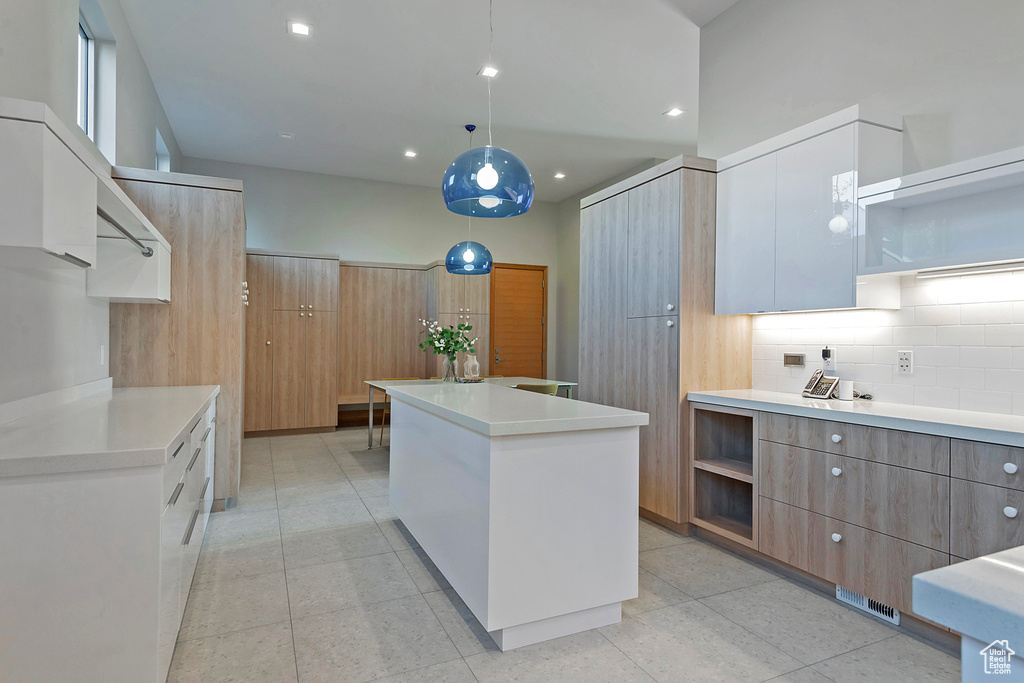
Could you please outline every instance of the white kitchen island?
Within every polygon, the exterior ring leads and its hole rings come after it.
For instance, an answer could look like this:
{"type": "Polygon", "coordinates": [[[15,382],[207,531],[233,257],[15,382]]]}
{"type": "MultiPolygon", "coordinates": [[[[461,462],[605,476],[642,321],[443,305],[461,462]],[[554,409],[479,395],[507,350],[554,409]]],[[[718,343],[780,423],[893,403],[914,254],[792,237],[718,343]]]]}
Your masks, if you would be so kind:
{"type": "Polygon", "coordinates": [[[438,384],[390,388],[392,407],[390,498],[394,511],[503,651],[621,621],[621,602],[637,597],[639,427],[648,423],[647,414],[485,384],[438,384]]]}

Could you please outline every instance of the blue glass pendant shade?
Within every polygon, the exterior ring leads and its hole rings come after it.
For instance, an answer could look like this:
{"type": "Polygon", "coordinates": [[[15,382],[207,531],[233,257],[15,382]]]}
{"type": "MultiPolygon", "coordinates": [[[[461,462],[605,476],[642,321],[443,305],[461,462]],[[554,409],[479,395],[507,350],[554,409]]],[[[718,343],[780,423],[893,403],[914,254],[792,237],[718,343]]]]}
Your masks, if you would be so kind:
{"type": "Polygon", "coordinates": [[[455,274],[480,275],[490,273],[492,268],[492,257],[488,249],[480,243],[472,241],[463,241],[453,246],[449,251],[446,257],[446,266],[447,272],[455,274]]]}
{"type": "Polygon", "coordinates": [[[510,217],[525,213],[531,206],[534,194],[534,181],[526,165],[514,154],[504,149],[491,146],[484,146],[471,149],[457,157],[446,170],[442,186],[442,194],[447,208],[456,214],[479,217],[510,217]]]}

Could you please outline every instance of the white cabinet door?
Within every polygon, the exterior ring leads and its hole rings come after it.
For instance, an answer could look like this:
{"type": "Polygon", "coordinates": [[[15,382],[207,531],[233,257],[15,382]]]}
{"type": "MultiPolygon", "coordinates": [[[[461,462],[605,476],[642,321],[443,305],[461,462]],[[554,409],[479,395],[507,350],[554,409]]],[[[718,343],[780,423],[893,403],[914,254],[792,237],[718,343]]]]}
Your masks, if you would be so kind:
{"type": "Polygon", "coordinates": [[[856,303],[854,221],[856,192],[855,123],[840,128],[777,151],[776,229],[775,234],[775,311],[793,311],[853,307],[856,303]]]}
{"type": "Polygon", "coordinates": [[[718,173],[717,180],[716,260],[715,283],[715,312],[719,315],[756,313],[775,310],[776,190],[776,154],[772,153],[718,173]]]}

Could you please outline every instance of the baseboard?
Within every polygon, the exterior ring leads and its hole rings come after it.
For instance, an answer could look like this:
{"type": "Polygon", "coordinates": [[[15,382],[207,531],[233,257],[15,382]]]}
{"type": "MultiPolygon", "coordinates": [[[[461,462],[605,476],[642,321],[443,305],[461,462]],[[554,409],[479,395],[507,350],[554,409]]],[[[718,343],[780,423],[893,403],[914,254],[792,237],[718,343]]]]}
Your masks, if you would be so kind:
{"type": "Polygon", "coordinates": [[[688,522],[676,522],[667,518],[663,517],[643,508],[639,508],[639,515],[642,517],[659,525],[665,527],[685,536],[689,536],[693,534],[696,527],[688,522]]]}
{"type": "MultiPolygon", "coordinates": [[[[831,599],[835,599],[835,584],[791,566],[743,545],[702,528],[695,527],[692,535],[718,546],[736,555],[766,567],[774,572],[820,592],[831,599]]],[[[955,657],[960,658],[960,636],[942,627],[905,612],[901,612],[901,625],[889,627],[925,641],[955,657]]]]}
{"type": "Polygon", "coordinates": [[[224,498],[220,499],[213,499],[211,506],[211,512],[215,513],[234,508],[237,502],[235,498],[224,498]]]}
{"type": "Polygon", "coordinates": [[[291,429],[282,430],[252,431],[243,433],[243,438],[252,438],[309,434],[334,432],[337,428],[334,426],[326,426],[322,427],[318,427],[291,429]]]}

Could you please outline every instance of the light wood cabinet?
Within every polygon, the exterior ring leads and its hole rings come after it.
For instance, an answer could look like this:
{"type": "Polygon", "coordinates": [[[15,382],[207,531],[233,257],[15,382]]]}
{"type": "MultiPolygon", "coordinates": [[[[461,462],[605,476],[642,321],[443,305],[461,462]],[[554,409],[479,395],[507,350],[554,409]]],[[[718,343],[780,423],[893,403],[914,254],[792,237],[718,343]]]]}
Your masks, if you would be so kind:
{"type": "Polygon", "coordinates": [[[1016,490],[953,478],[951,486],[951,554],[968,559],[990,554],[1006,549],[1024,545],[1024,525],[1021,521],[1024,513],[1024,491],[1016,490]]]}
{"type": "Polygon", "coordinates": [[[1006,446],[953,439],[951,447],[951,473],[953,477],[1024,491],[1024,449],[1006,446]]]}
{"type": "Polygon", "coordinates": [[[682,169],[650,181],[628,191],[628,296],[627,313],[629,317],[639,317],[672,315],[679,305],[681,243],[682,189],[682,169]]]}
{"type": "Polygon", "coordinates": [[[273,343],[274,289],[274,256],[247,255],[246,280],[249,292],[246,310],[245,378],[244,397],[244,431],[249,432],[270,430],[272,426],[273,364],[275,347],[273,343]]]}
{"type": "Polygon", "coordinates": [[[247,321],[246,368],[246,432],[330,427],[337,425],[338,387],[338,341],[339,261],[328,257],[291,256],[260,252],[247,254],[249,268],[247,321]]]}
{"type": "Polygon", "coordinates": [[[679,436],[689,434],[689,410],[685,403],[686,392],[701,389],[749,388],[751,379],[751,327],[749,316],[717,317],[713,313],[715,242],[715,166],[703,159],[678,157],[581,201],[580,264],[580,399],[650,413],[650,424],[641,428],[640,508],[644,511],[677,524],[690,521],[689,484],[689,440],[679,436]]]}
{"type": "Polygon", "coordinates": [[[436,320],[440,314],[489,315],[490,309],[490,277],[486,275],[461,275],[448,273],[445,265],[435,265],[429,269],[426,276],[427,316],[436,320]]]}

